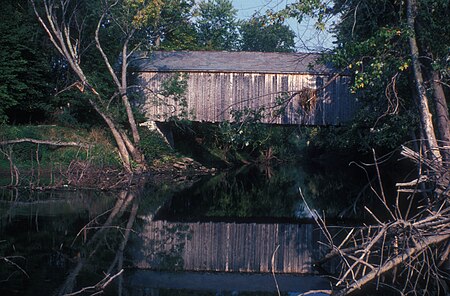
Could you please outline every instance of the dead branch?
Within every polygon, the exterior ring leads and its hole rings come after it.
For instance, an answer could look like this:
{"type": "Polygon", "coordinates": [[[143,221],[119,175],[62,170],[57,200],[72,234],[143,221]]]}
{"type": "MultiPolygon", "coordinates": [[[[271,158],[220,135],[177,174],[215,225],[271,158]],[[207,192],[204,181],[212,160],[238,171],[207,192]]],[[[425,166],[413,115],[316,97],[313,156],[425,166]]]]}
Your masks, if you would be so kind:
{"type": "Polygon", "coordinates": [[[30,278],[28,274],[23,268],[13,261],[11,260],[17,258],[24,259],[24,257],[18,256],[5,256],[7,257],[0,256],[0,260],[5,262],[13,266],[20,271],[28,278],[30,278]]]}
{"type": "MultiPolygon", "coordinates": [[[[375,225],[365,225],[347,229],[343,239],[338,242],[333,242],[332,229],[326,225],[324,218],[317,216],[316,220],[326,237],[331,251],[315,264],[322,264],[335,257],[339,257],[341,262],[341,272],[337,276],[336,291],[328,291],[334,295],[348,295],[366,286],[370,283],[375,283],[377,288],[381,285],[391,287],[399,291],[403,295],[411,293],[422,295],[422,291],[431,291],[438,295],[447,289],[445,282],[449,280],[449,274],[443,269],[450,253],[450,214],[449,183],[448,172],[442,169],[441,165],[423,157],[405,146],[402,150],[402,155],[420,164],[422,169],[414,180],[397,184],[397,196],[392,205],[388,204],[388,200],[384,193],[377,194],[384,208],[388,209],[390,221],[385,221],[374,215],[370,209],[366,208],[375,220],[375,225]],[[412,217],[408,218],[411,210],[411,200],[404,214],[400,205],[400,199],[403,192],[408,192],[408,199],[413,199],[420,204],[417,211],[412,217]],[[418,192],[422,191],[421,183],[429,193],[424,200],[418,192]]],[[[381,191],[383,187],[378,169],[377,171],[381,191]]]]}
{"type": "Polygon", "coordinates": [[[122,268],[119,272],[113,275],[108,274],[100,281],[95,285],[83,288],[78,291],[72,293],[64,294],[64,296],[72,296],[84,293],[88,293],[99,292],[103,291],[115,278],[119,276],[123,273],[123,269],[122,268]]]}
{"type": "MultiPolygon", "coordinates": [[[[72,292],[75,285],[76,279],[87,261],[91,259],[97,252],[100,247],[102,242],[101,238],[103,238],[107,231],[111,229],[113,225],[114,221],[120,218],[130,202],[134,199],[134,195],[126,192],[122,192],[121,197],[117,199],[117,200],[113,208],[102,214],[101,215],[105,214],[109,212],[108,218],[106,220],[86,242],[85,245],[88,251],[86,255],[80,258],[75,267],[71,271],[67,277],[65,281],[59,289],[58,295],[70,295],[72,292]]],[[[91,221],[87,224],[90,225],[91,221]]]]}
{"type": "Polygon", "coordinates": [[[432,245],[440,243],[449,239],[450,237],[450,233],[446,235],[428,237],[423,239],[417,247],[407,249],[401,254],[397,256],[392,259],[387,261],[381,266],[377,269],[375,269],[360,279],[354,282],[346,288],[333,294],[337,296],[347,295],[359,289],[371,281],[390,270],[404,262],[409,258],[416,254],[425,250],[432,245]]]}
{"type": "Polygon", "coordinates": [[[84,148],[88,148],[92,147],[88,144],[81,143],[75,142],[54,141],[48,140],[42,140],[27,138],[23,138],[19,139],[9,140],[0,141],[0,145],[10,145],[19,143],[23,143],[27,142],[37,144],[41,144],[53,146],[71,146],[84,148]]]}
{"type": "Polygon", "coordinates": [[[281,296],[281,295],[277,279],[276,280],[275,269],[276,269],[275,264],[275,257],[278,250],[280,246],[281,245],[277,245],[275,249],[272,254],[271,261],[272,270],[272,274],[277,290],[279,296],[281,296]]]}

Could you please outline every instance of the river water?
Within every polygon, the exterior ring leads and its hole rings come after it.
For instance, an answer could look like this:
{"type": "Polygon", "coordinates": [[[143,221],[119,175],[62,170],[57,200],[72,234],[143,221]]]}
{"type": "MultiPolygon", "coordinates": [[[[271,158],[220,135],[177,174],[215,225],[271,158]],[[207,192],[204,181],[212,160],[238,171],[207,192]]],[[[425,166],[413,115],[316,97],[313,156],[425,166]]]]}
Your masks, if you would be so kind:
{"type": "MultiPolygon", "coordinates": [[[[336,225],[352,224],[365,219],[361,207],[375,202],[368,184],[373,172],[366,173],[356,166],[311,163],[284,164],[273,167],[246,166],[204,177],[187,188],[171,183],[154,186],[147,185],[130,191],[106,192],[71,190],[36,192],[2,189],[0,196],[0,295],[49,295],[68,294],[85,289],[79,295],[93,295],[105,284],[105,294],[113,295],[278,295],[277,289],[284,295],[295,295],[313,289],[326,289],[330,283],[321,275],[331,270],[313,268],[312,263],[326,252],[326,247],[318,242],[326,240],[313,222],[311,208],[326,216],[336,225]]],[[[388,185],[396,181],[392,176],[393,169],[386,169],[384,184],[388,185]]]]}

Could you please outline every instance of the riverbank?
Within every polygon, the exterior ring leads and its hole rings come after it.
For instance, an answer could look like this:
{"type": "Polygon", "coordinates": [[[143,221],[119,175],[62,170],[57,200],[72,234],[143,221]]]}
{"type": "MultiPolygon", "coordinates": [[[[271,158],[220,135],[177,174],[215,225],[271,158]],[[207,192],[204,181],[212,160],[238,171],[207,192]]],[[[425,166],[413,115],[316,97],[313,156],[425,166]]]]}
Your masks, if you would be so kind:
{"type": "Polygon", "coordinates": [[[190,182],[199,176],[213,174],[220,170],[254,163],[267,168],[269,175],[271,166],[277,163],[303,161],[313,157],[318,163],[335,164],[339,166],[347,166],[349,162],[361,160],[361,154],[352,154],[350,149],[343,154],[339,151],[329,152],[316,149],[309,143],[308,129],[302,130],[292,127],[270,127],[266,125],[258,126],[258,134],[248,135],[239,142],[255,141],[241,147],[227,137],[227,133],[222,126],[193,124],[189,126],[172,126],[174,147],[169,146],[159,133],[144,128],[140,130],[141,137],[140,148],[144,155],[147,163],[147,170],[139,174],[130,174],[124,170],[113,140],[108,131],[98,128],[85,129],[65,127],[53,125],[37,125],[3,126],[0,130],[0,186],[15,187],[24,187],[41,190],[70,187],[109,190],[126,188],[137,183],[141,175],[155,184],[164,183],[190,182]]]}
{"type": "MultiPolygon", "coordinates": [[[[40,190],[72,187],[77,188],[87,188],[103,190],[119,189],[128,187],[136,183],[141,176],[127,173],[123,170],[119,157],[110,137],[106,131],[99,129],[88,130],[77,128],[71,128],[52,125],[30,125],[26,126],[2,126],[0,133],[0,187],[23,187],[40,190]]],[[[142,130],[142,149],[149,164],[148,170],[142,175],[156,183],[165,181],[178,182],[188,181],[200,175],[215,173],[215,168],[207,168],[194,160],[177,153],[164,142],[159,135],[147,130],[142,130]]]]}

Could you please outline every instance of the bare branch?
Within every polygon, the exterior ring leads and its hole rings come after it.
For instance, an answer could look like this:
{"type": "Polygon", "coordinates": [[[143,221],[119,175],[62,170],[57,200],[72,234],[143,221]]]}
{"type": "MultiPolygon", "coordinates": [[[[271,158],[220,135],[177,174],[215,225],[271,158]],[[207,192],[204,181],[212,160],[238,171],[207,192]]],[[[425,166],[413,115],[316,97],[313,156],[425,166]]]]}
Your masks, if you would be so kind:
{"type": "Polygon", "coordinates": [[[22,139],[8,140],[0,141],[0,145],[8,145],[27,142],[38,144],[41,144],[53,146],[72,146],[86,148],[90,148],[91,146],[92,145],[82,143],[74,142],[53,141],[49,140],[42,140],[27,138],[20,138],[22,139]]]}
{"type": "Polygon", "coordinates": [[[105,10],[99,20],[95,31],[95,38],[96,46],[100,53],[109,72],[114,82],[118,88],[121,88],[122,86],[114,70],[111,65],[108,58],[101,45],[99,37],[99,33],[102,23],[107,11],[105,10]]]}

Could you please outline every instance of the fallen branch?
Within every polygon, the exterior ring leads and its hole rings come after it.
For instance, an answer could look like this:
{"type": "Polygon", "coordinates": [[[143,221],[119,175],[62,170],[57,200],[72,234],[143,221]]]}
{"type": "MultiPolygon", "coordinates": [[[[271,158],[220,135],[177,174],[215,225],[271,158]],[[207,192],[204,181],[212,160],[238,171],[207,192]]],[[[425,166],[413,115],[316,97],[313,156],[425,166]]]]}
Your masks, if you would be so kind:
{"type": "Polygon", "coordinates": [[[53,146],[70,146],[86,148],[90,148],[90,145],[88,144],[73,142],[54,141],[46,140],[42,140],[27,138],[22,138],[20,139],[8,140],[0,141],[0,145],[10,145],[19,143],[23,143],[27,142],[31,143],[48,145],[53,146]]]}
{"type": "Polygon", "coordinates": [[[119,276],[123,273],[123,269],[122,268],[119,272],[112,276],[108,274],[100,281],[97,284],[93,286],[85,287],[81,289],[78,291],[72,293],[64,294],[64,296],[72,296],[88,292],[92,293],[93,292],[100,292],[104,290],[115,278],[119,276]]]}
{"type": "MultiPolygon", "coordinates": [[[[410,182],[396,183],[397,195],[392,204],[388,204],[388,200],[383,193],[376,193],[382,206],[387,209],[389,220],[384,220],[374,215],[372,211],[365,207],[374,220],[374,225],[363,225],[352,228],[345,233],[343,239],[334,243],[330,234],[331,228],[326,225],[323,217],[317,216],[316,221],[326,237],[331,251],[321,260],[315,263],[319,265],[335,257],[340,257],[340,272],[334,271],[337,278],[336,291],[329,291],[333,295],[344,296],[361,289],[371,283],[375,284],[377,289],[380,285],[390,287],[405,295],[412,293],[416,295],[442,294],[446,295],[448,288],[446,282],[450,278],[445,268],[450,252],[450,219],[449,178],[448,171],[444,170],[435,162],[422,158],[421,155],[403,146],[402,155],[420,164],[421,169],[416,178],[410,182]],[[404,192],[410,193],[407,198],[409,202],[402,208],[404,192]],[[418,210],[410,214],[413,204],[418,210]],[[419,184],[427,184],[422,189],[419,184]],[[427,195],[417,194],[421,192],[427,193],[427,195]]],[[[383,190],[378,169],[379,190],[383,190]]]]}
{"type": "Polygon", "coordinates": [[[333,295],[340,296],[348,295],[353,292],[359,289],[371,281],[401,264],[414,255],[428,249],[431,245],[435,245],[445,241],[450,238],[450,234],[445,235],[434,236],[423,239],[418,246],[406,249],[406,250],[394,258],[387,261],[380,267],[370,272],[359,280],[355,281],[347,287],[333,294],[333,295]]]}
{"type": "Polygon", "coordinates": [[[19,270],[28,278],[30,278],[30,277],[26,271],[16,263],[11,260],[17,258],[24,259],[23,257],[19,256],[8,256],[6,257],[0,256],[0,260],[5,262],[13,266],[19,270]]]}
{"type": "Polygon", "coordinates": [[[281,245],[277,245],[272,255],[271,262],[272,270],[272,274],[277,290],[279,296],[281,296],[281,295],[277,279],[276,280],[275,269],[275,257],[276,253],[278,250],[280,246],[281,245]]]}

